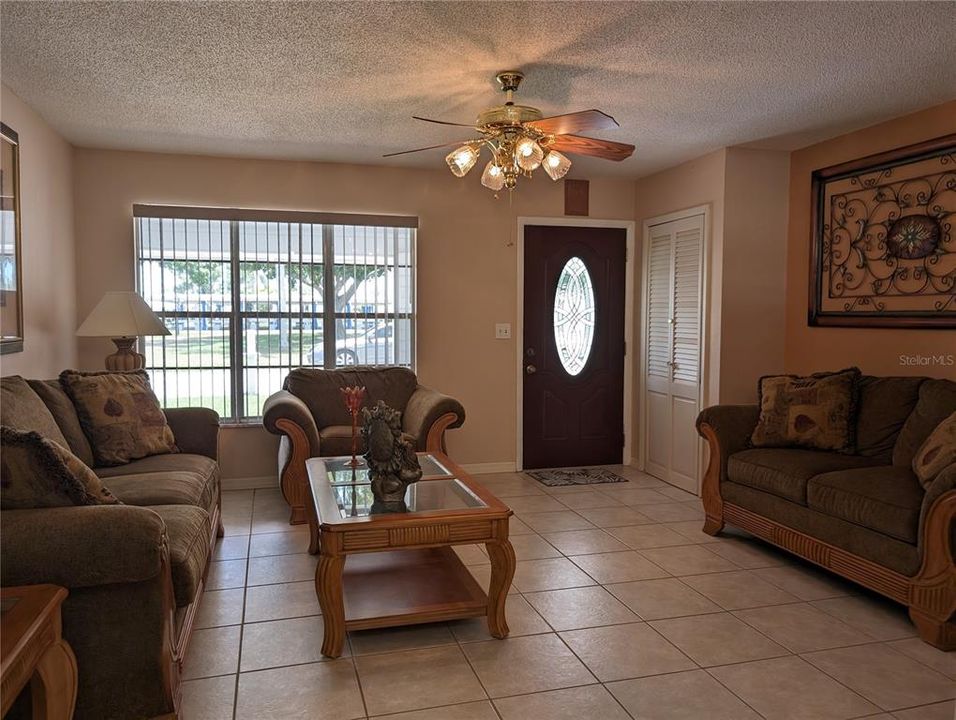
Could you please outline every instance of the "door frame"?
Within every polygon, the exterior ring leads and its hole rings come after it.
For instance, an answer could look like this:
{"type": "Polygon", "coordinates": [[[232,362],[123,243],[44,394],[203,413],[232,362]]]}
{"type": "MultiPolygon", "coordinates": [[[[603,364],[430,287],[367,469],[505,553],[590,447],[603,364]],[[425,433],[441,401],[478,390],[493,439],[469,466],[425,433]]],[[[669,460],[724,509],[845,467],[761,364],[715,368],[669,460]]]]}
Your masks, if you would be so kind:
{"type": "MultiPolygon", "coordinates": [[[[712,252],[711,235],[712,205],[708,203],[645,219],[642,224],[642,250],[640,323],[641,353],[639,361],[640,376],[639,409],[638,468],[644,472],[646,465],[646,445],[647,389],[644,380],[647,370],[646,364],[647,328],[645,310],[647,306],[648,278],[647,279],[650,229],[654,226],[703,215],[703,231],[701,241],[701,279],[700,298],[701,324],[698,401],[699,410],[707,407],[709,398],[708,389],[712,367],[709,338],[711,328],[710,305],[712,252]]],[[[698,439],[697,493],[699,497],[707,444],[702,439],[698,439]]]]}
{"type": "Polygon", "coordinates": [[[634,289],[635,235],[636,222],[629,220],[557,217],[518,216],[517,220],[518,228],[516,245],[517,265],[517,311],[514,337],[515,341],[517,390],[516,395],[516,471],[523,471],[523,396],[524,374],[524,344],[523,335],[525,226],[585,227],[592,228],[611,228],[624,229],[626,242],[624,315],[625,331],[625,348],[623,388],[624,398],[624,443],[622,464],[631,464],[633,399],[632,395],[633,375],[633,331],[634,289]]]}

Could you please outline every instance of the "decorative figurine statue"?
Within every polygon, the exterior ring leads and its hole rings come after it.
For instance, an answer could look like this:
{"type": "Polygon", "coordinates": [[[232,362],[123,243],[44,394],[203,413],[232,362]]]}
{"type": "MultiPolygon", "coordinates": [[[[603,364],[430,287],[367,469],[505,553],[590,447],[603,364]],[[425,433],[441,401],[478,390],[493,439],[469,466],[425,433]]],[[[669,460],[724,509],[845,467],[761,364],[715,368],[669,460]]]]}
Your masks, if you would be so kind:
{"type": "Polygon", "coordinates": [[[412,442],[404,438],[401,429],[401,414],[380,400],[372,409],[367,407],[362,410],[364,422],[362,432],[366,447],[365,457],[369,471],[372,492],[375,499],[371,509],[371,513],[408,512],[404,499],[408,485],[417,482],[422,476],[422,471],[412,442]]]}

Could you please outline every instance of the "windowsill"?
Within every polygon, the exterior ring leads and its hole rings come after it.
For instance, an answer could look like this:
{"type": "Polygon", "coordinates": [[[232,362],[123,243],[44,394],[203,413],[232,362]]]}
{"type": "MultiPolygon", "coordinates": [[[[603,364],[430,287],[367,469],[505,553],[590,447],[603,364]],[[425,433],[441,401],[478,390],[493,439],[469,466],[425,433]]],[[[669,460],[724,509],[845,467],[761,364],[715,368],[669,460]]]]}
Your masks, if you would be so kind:
{"type": "Polygon", "coordinates": [[[237,421],[233,420],[220,422],[220,428],[230,429],[263,428],[262,418],[260,418],[241,421],[237,421]]]}

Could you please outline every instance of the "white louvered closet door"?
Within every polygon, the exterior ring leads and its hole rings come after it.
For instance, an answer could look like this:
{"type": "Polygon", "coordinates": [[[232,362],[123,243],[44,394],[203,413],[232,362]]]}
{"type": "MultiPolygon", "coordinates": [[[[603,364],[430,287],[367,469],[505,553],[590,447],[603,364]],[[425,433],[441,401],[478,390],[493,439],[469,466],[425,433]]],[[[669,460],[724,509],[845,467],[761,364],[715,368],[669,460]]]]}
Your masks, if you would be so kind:
{"type": "Polygon", "coordinates": [[[645,468],[647,472],[690,492],[697,493],[699,478],[699,442],[694,422],[699,411],[702,318],[701,307],[703,219],[701,215],[653,226],[649,229],[645,276],[646,288],[645,327],[645,429],[645,468]]]}

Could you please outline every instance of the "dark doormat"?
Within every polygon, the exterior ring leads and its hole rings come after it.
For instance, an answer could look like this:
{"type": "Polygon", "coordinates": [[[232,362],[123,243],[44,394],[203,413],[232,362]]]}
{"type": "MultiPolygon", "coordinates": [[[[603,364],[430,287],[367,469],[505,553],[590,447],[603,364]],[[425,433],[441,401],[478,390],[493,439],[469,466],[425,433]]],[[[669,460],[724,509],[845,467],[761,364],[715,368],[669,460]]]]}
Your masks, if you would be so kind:
{"type": "Polygon", "coordinates": [[[553,487],[560,486],[583,485],[627,482],[626,479],[608,470],[598,467],[589,468],[571,468],[524,471],[528,475],[545,485],[553,487]]]}

